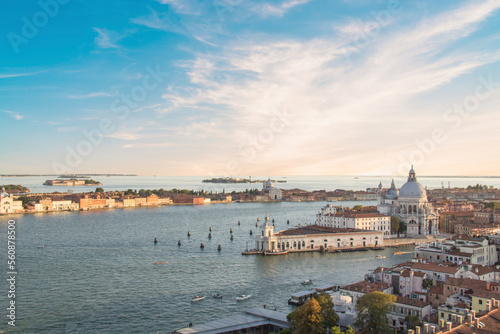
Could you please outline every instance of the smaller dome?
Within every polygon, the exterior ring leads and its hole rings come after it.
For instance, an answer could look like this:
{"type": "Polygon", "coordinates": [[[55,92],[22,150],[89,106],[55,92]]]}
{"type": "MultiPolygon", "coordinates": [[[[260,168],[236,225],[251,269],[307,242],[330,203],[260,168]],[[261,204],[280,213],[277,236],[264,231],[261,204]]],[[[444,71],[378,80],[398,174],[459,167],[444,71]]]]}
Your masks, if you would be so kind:
{"type": "Polygon", "coordinates": [[[399,194],[398,190],[390,188],[387,192],[386,191],[385,198],[388,199],[393,200],[397,199],[399,194]]]}

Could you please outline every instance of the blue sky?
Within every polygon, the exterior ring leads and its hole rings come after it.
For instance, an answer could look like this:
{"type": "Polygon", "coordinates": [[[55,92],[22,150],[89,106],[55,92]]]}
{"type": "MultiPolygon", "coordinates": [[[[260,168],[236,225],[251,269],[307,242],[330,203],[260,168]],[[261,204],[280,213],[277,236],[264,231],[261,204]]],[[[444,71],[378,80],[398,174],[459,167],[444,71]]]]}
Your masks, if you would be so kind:
{"type": "Polygon", "coordinates": [[[498,131],[500,102],[500,0],[460,1],[287,0],[275,1],[213,0],[80,1],[44,0],[27,2],[12,2],[3,10],[0,62],[0,127],[4,140],[1,153],[0,173],[133,173],[147,175],[384,175],[405,174],[412,163],[422,175],[499,175],[500,157],[496,152],[500,142],[498,131]]]}

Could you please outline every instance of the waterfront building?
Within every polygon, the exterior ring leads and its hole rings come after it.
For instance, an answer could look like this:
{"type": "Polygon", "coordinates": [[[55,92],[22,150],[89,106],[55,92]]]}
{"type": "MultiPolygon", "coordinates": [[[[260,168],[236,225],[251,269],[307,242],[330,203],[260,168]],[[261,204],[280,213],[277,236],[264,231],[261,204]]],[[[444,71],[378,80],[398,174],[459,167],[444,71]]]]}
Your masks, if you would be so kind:
{"type": "Polygon", "coordinates": [[[452,262],[456,264],[476,264],[488,266],[495,264],[498,260],[496,245],[490,242],[485,238],[474,238],[463,236],[458,236],[451,240],[439,241],[432,244],[426,244],[418,246],[415,250],[417,258],[426,259],[439,263],[448,262],[452,262]]]}
{"type": "Polygon", "coordinates": [[[64,211],[79,210],[79,204],[75,203],[71,200],[67,200],[63,199],[55,200],[53,198],[52,203],[51,210],[54,211],[64,211]]]}
{"type": "Polygon", "coordinates": [[[98,209],[106,207],[106,200],[105,198],[101,198],[101,195],[95,195],[95,197],[91,197],[91,196],[86,194],[82,199],[82,197],[78,197],[78,203],[81,210],[85,210],[98,209]]]}
{"type": "Polygon", "coordinates": [[[282,200],[282,190],[278,188],[275,188],[273,183],[272,183],[270,179],[267,180],[269,181],[264,182],[263,185],[263,191],[262,189],[263,194],[268,196],[272,200],[282,200]]]}
{"type": "Polygon", "coordinates": [[[379,186],[379,198],[377,207],[380,214],[391,216],[394,215],[400,219],[405,225],[407,229],[406,235],[410,237],[432,235],[438,235],[438,216],[433,207],[428,201],[426,190],[417,180],[416,174],[412,166],[409,174],[407,182],[397,191],[393,180],[390,189],[383,191],[381,183],[379,186]]]}
{"type": "Polygon", "coordinates": [[[260,251],[287,251],[291,252],[298,251],[312,251],[316,250],[333,251],[339,251],[352,249],[369,248],[379,247],[383,246],[383,232],[379,231],[374,231],[343,228],[338,228],[315,225],[308,225],[294,228],[274,233],[274,226],[268,223],[270,218],[266,217],[265,221],[260,225],[259,230],[255,238],[256,244],[256,249],[260,251]]]}
{"type": "Polygon", "coordinates": [[[387,237],[390,235],[390,216],[384,215],[377,213],[353,211],[340,206],[336,207],[331,204],[327,204],[316,216],[316,225],[339,228],[349,228],[365,230],[382,231],[384,236],[387,237]]]}
{"type": "Polygon", "coordinates": [[[2,188],[0,192],[0,214],[6,214],[11,213],[22,212],[23,208],[22,201],[18,201],[14,200],[14,196],[11,194],[7,193],[3,187],[2,188]]]}
{"type": "Polygon", "coordinates": [[[175,331],[175,333],[182,334],[238,334],[240,333],[265,334],[273,332],[277,333],[285,329],[290,329],[291,327],[287,320],[287,314],[278,312],[263,308],[254,308],[222,319],[216,320],[203,324],[175,331]]]}
{"type": "Polygon", "coordinates": [[[159,201],[158,195],[152,194],[146,197],[146,205],[158,205],[159,201]]]}

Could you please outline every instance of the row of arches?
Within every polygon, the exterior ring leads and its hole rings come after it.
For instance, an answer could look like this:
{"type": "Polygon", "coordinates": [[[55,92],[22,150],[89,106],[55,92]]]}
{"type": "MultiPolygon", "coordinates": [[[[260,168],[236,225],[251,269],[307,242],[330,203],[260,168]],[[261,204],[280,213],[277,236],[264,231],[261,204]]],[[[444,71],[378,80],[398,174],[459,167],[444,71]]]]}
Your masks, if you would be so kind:
{"type": "MultiPolygon", "coordinates": [[[[299,250],[304,249],[314,249],[318,244],[326,249],[330,246],[339,248],[344,247],[355,247],[355,241],[352,237],[347,240],[343,240],[339,238],[335,241],[334,245],[329,244],[329,240],[325,238],[322,242],[320,241],[311,240],[307,244],[305,240],[285,241],[277,241],[277,248],[282,250],[295,249],[299,250]]],[[[367,238],[363,237],[361,240],[363,248],[367,246],[367,238]]],[[[379,238],[378,235],[375,239],[375,246],[379,246],[379,238]]],[[[358,244],[357,246],[362,246],[358,244]]]]}

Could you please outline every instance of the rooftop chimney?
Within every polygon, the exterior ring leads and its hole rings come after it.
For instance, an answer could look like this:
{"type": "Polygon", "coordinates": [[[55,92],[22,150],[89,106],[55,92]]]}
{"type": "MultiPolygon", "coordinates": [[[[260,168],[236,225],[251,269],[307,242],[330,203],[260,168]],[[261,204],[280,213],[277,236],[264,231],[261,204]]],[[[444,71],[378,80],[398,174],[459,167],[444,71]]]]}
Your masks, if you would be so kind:
{"type": "Polygon", "coordinates": [[[415,331],[416,334],[421,334],[421,327],[420,326],[416,326],[415,331]]]}
{"type": "Polygon", "coordinates": [[[457,315],[457,321],[459,325],[462,325],[463,321],[463,316],[459,315],[458,317],[457,315]]]}
{"type": "Polygon", "coordinates": [[[431,334],[436,334],[436,326],[432,326],[431,329],[431,334]]]}
{"type": "Polygon", "coordinates": [[[412,329],[408,330],[408,334],[414,334],[414,330],[410,330],[412,329]]]}
{"type": "Polygon", "coordinates": [[[445,320],[443,319],[441,319],[439,324],[440,326],[439,327],[440,329],[444,329],[445,325],[445,320]]]}
{"type": "Polygon", "coordinates": [[[470,313],[467,315],[468,319],[468,323],[472,325],[473,319],[473,315],[474,314],[470,313]]]}
{"type": "Polygon", "coordinates": [[[452,321],[451,323],[450,321],[446,323],[447,331],[451,331],[452,329],[452,321]]]}

